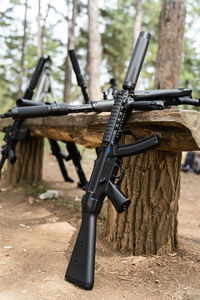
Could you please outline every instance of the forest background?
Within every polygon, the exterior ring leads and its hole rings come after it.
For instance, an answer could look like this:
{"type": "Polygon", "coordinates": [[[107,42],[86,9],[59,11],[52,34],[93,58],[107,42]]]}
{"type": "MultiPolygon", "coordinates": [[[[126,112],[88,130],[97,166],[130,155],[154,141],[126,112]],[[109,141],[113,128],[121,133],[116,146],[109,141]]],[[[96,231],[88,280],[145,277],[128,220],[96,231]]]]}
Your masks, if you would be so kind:
{"type": "MultiPolygon", "coordinates": [[[[25,91],[30,78],[37,63],[38,57],[38,18],[40,18],[40,25],[42,29],[43,54],[51,56],[52,62],[52,67],[54,100],[62,102],[64,98],[65,72],[65,65],[67,54],[72,17],[73,7],[73,1],[65,0],[53,1],[49,0],[28,1],[26,0],[8,0],[1,1],[0,8],[0,101],[1,111],[6,111],[9,107],[15,106],[15,102],[20,94],[18,90],[25,91]],[[23,52],[23,73],[20,80],[21,66],[23,52]],[[38,1],[39,1],[41,6],[40,17],[38,11],[38,1]]],[[[102,91],[109,88],[109,81],[113,76],[117,80],[119,87],[121,86],[130,57],[132,52],[134,36],[133,30],[136,11],[134,0],[128,0],[124,1],[120,0],[104,1],[98,1],[99,9],[99,30],[101,34],[101,71],[100,82],[102,91]]],[[[200,25],[200,0],[189,0],[185,2],[187,9],[181,71],[179,87],[190,88],[193,90],[193,98],[200,98],[200,51],[199,47],[200,41],[199,37],[200,25]]],[[[141,76],[140,83],[140,88],[150,89],[154,87],[156,57],[158,45],[158,33],[159,17],[161,9],[161,0],[144,0],[142,8],[143,17],[142,20],[142,29],[150,32],[152,36],[150,45],[141,76]]],[[[77,13],[75,23],[75,42],[74,46],[77,52],[82,71],[87,82],[89,79],[87,67],[88,47],[88,21],[87,0],[81,0],[77,2],[77,13]]],[[[74,76],[73,74],[70,101],[79,99],[83,101],[74,76]]]]}

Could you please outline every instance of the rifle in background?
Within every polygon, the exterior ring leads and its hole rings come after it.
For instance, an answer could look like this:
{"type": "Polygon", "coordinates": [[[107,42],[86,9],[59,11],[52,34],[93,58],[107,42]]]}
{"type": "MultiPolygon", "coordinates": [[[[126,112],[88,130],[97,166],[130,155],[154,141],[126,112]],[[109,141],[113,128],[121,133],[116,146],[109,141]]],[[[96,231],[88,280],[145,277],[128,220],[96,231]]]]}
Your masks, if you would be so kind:
{"type": "MultiPolygon", "coordinates": [[[[16,160],[16,157],[15,150],[17,142],[20,141],[25,140],[29,135],[29,131],[26,129],[21,129],[21,126],[23,122],[23,119],[19,120],[15,120],[12,125],[7,127],[5,133],[5,135],[3,139],[5,143],[6,144],[2,146],[1,154],[0,167],[0,174],[6,160],[7,158],[11,162],[9,163],[14,164],[16,160]]],[[[26,99],[27,99],[31,100],[33,96],[33,92],[38,82],[39,74],[41,74],[43,68],[45,63],[49,58],[47,58],[41,57],[39,60],[35,70],[31,79],[28,87],[25,92],[24,97],[26,99]]]]}
{"type": "Polygon", "coordinates": [[[76,76],[78,86],[82,87],[81,88],[82,93],[84,98],[84,103],[86,104],[90,102],[88,93],[87,92],[87,88],[84,81],[84,77],[82,76],[78,61],[76,53],[74,49],[72,49],[68,51],[69,55],[73,68],[74,71],[76,76]]]}
{"type": "MultiPolygon", "coordinates": [[[[72,160],[73,163],[77,172],[77,174],[79,178],[78,187],[83,188],[85,187],[87,183],[87,179],[86,178],[80,162],[82,158],[80,153],[75,143],[71,142],[66,142],[62,141],[65,145],[66,148],[68,152],[67,156],[61,149],[59,144],[56,140],[52,139],[48,139],[50,144],[52,153],[56,158],[58,162],[61,172],[65,181],[69,182],[73,182],[74,181],[68,174],[66,167],[64,163],[64,159],[66,161],[72,160]]],[[[52,90],[51,81],[51,72],[49,60],[44,66],[44,71],[42,75],[41,76],[40,83],[38,87],[38,90],[35,99],[36,105],[42,101],[42,103],[45,103],[48,95],[52,90]]],[[[30,106],[34,103],[29,103],[30,106]]],[[[21,107],[23,105],[22,101],[21,103],[21,107]]]]}

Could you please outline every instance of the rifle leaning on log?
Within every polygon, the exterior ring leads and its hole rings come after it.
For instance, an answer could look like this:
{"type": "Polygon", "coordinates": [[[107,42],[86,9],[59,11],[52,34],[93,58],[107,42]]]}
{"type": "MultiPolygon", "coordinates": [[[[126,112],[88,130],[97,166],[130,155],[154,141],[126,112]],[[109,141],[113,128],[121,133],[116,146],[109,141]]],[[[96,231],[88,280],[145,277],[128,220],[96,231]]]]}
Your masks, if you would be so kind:
{"type": "MultiPolygon", "coordinates": [[[[75,143],[73,142],[69,142],[61,141],[64,143],[68,153],[68,155],[62,152],[60,147],[57,141],[49,138],[49,140],[48,138],[50,144],[52,153],[56,158],[58,162],[60,169],[65,181],[71,182],[75,181],[68,175],[64,162],[65,159],[67,161],[72,160],[79,178],[78,187],[83,188],[83,190],[87,183],[87,180],[81,165],[81,162],[82,158],[80,153],[75,143]]],[[[40,85],[39,85],[37,94],[35,99],[39,100],[48,95],[52,88],[50,82],[51,75],[50,64],[47,62],[44,66],[44,71],[41,77],[40,85]]],[[[45,102],[44,100],[42,103],[45,102]]],[[[31,105],[33,104],[28,104],[31,105]]]]}
{"type": "MultiPolygon", "coordinates": [[[[156,134],[144,139],[124,146],[120,146],[120,140],[132,109],[148,110],[153,109],[163,109],[167,106],[165,101],[177,98],[186,95],[191,102],[191,90],[177,90],[134,91],[146,52],[150,37],[150,33],[141,32],[136,44],[126,75],[122,90],[114,94],[114,101],[108,100],[96,102],[92,102],[83,105],[73,106],[63,104],[41,105],[30,107],[17,107],[10,110],[1,117],[23,118],[24,117],[37,117],[66,115],[70,113],[95,111],[97,112],[112,111],[105,131],[100,149],[94,167],[91,177],[86,187],[85,193],[82,199],[82,221],[79,233],[74,248],[65,277],[65,279],[86,289],[92,289],[94,281],[95,239],[96,241],[96,225],[97,217],[100,212],[105,197],[108,196],[119,214],[128,208],[130,201],[119,189],[119,185],[123,179],[123,171],[121,168],[122,157],[127,156],[134,155],[154,148],[159,145],[159,138],[156,134]],[[120,169],[121,174],[118,181],[115,183],[118,173],[120,169]],[[151,102],[150,99],[156,99],[151,102]]],[[[195,99],[193,105],[199,105],[199,101],[195,99]]],[[[26,103],[26,100],[20,99],[26,103]]]]}
{"type": "MultiPolygon", "coordinates": [[[[91,101],[87,104],[75,105],[60,104],[56,103],[51,104],[39,102],[32,101],[24,99],[19,99],[16,101],[17,107],[11,109],[7,112],[1,115],[1,118],[11,117],[15,119],[26,118],[35,118],[39,117],[52,116],[67,115],[72,113],[91,112],[101,113],[102,112],[111,112],[114,102],[114,100],[95,101],[91,101]]],[[[168,108],[173,105],[177,105],[186,104],[196,106],[200,105],[200,99],[192,99],[191,96],[192,91],[188,89],[181,89],[163,90],[154,90],[136,91],[132,93],[129,98],[126,105],[127,109],[142,110],[162,110],[168,108]]]]}
{"type": "MultiPolygon", "coordinates": [[[[15,120],[12,125],[7,127],[5,135],[3,139],[4,140],[6,144],[2,146],[1,154],[0,167],[0,174],[1,176],[1,171],[6,160],[7,158],[11,162],[9,163],[14,164],[16,160],[15,148],[18,141],[23,140],[27,138],[29,134],[29,132],[27,129],[23,130],[21,128],[22,122],[23,124],[23,119],[19,120],[15,120]]],[[[25,92],[24,97],[26,99],[27,99],[31,100],[33,96],[33,92],[36,86],[38,81],[38,77],[41,73],[45,63],[46,59],[42,57],[39,60],[35,70],[31,79],[28,87],[25,92]]]]}
{"type": "MultiPolygon", "coordinates": [[[[138,142],[123,146],[119,146],[124,127],[131,111],[128,107],[130,93],[135,87],[140,71],[146,52],[151,34],[141,32],[137,42],[123,86],[124,90],[118,92],[115,96],[110,117],[105,131],[103,139],[93,171],[90,180],[87,185],[85,194],[82,199],[82,223],[70,262],[66,274],[65,278],[70,281],[84,288],[89,289],[93,288],[94,276],[95,242],[96,240],[96,221],[106,195],[110,198],[118,213],[123,212],[130,205],[130,200],[120,191],[118,187],[123,177],[122,175],[117,184],[114,183],[121,164],[122,157],[131,155],[142,152],[155,147],[159,144],[159,138],[155,135],[138,142]]],[[[51,115],[61,115],[70,113],[69,106],[62,104],[58,105],[55,104],[51,105],[44,105],[29,107],[18,107],[10,110],[6,116],[22,117],[24,114],[29,117],[37,117],[51,115]]],[[[77,107],[81,110],[83,107],[87,110],[95,107],[90,103],[77,107]]],[[[104,108],[107,101],[101,101],[104,108]]],[[[71,111],[74,109],[71,105],[71,111]]]]}
{"type": "Polygon", "coordinates": [[[72,49],[68,51],[69,55],[73,68],[74,71],[76,76],[78,86],[80,86],[83,95],[84,101],[85,105],[86,104],[90,102],[88,93],[87,92],[87,88],[84,81],[84,77],[82,76],[78,61],[76,53],[74,49],[72,49]]]}
{"type": "MultiPolygon", "coordinates": [[[[73,179],[69,176],[66,168],[64,162],[65,159],[67,161],[72,160],[80,180],[78,184],[79,187],[83,188],[86,186],[87,182],[85,175],[80,162],[82,158],[79,151],[76,146],[75,142],[64,142],[69,155],[64,154],[61,149],[57,141],[49,138],[49,141],[52,153],[56,158],[60,168],[62,174],[65,181],[69,182],[73,182],[73,179]]],[[[43,92],[46,96],[50,91],[49,75],[50,71],[49,66],[51,62],[50,57],[41,57],[38,62],[35,70],[31,79],[29,86],[25,92],[24,97],[27,101],[26,105],[31,106],[38,102],[34,101],[31,101],[34,93],[34,90],[38,83],[40,78],[40,84],[36,95],[36,99],[40,99],[43,92]]],[[[12,126],[7,127],[6,132],[4,140],[7,144],[3,145],[1,153],[2,155],[0,163],[0,172],[6,160],[8,157],[10,161],[13,165],[16,160],[15,149],[17,141],[26,139],[29,135],[29,130],[22,130],[21,127],[23,120],[23,118],[19,120],[15,120],[12,126]]]]}

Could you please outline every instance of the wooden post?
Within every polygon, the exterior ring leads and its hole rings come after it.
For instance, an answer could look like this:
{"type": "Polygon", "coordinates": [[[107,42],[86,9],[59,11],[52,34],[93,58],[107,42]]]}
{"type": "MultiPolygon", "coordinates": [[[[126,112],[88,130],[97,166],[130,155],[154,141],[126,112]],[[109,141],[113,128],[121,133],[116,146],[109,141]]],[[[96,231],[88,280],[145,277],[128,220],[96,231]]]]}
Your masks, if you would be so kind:
{"type": "MultiPolygon", "coordinates": [[[[132,157],[124,158],[123,167],[125,170],[125,177],[121,186],[122,191],[131,199],[131,204],[127,211],[122,214],[117,214],[111,204],[109,203],[106,227],[106,239],[114,250],[118,250],[124,252],[130,252],[134,255],[145,255],[163,253],[175,251],[177,244],[177,220],[178,204],[180,181],[180,171],[181,153],[154,150],[132,157]]],[[[128,136],[125,138],[126,143],[135,141],[132,137],[128,136]]]]}
{"type": "Polygon", "coordinates": [[[17,159],[15,164],[11,165],[8,161],[8,169],[6,177],[7,182],[13,185],[18,183],[29,182],[33,183],[42,180],[42,176],[43,154],[43,138],[39,137],[30,137],[22,142],[20,141],[18,142],[16,148],[16,155],[17,159]]]}

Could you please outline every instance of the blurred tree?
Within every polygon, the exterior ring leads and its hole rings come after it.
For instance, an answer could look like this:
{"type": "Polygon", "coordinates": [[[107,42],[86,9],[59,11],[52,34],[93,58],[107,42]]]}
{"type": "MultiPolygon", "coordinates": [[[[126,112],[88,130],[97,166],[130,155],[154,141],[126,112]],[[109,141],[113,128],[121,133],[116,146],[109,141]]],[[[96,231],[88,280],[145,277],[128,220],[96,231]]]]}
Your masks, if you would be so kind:
{"type": "Polygon", "coordinates": [[[24,68],[25,52],[26,48],[27,32],[27,14],[28,4],[28,0],[26,0],[24,4],[25,11],[24,12],[23,32],[22,43],[21,52],[20,67],[18,79],[18,89],[17,98],[23,97],[22,96],[22,84],[24,73],[24,68]]]}
{"type": "Polygon", "coordinates": [[[199,24],[200,6],[200,0],[188,0],[186,3],[187,11],[186,26],[184,42],[183,49],[183,59],[181,69],[180,82],[180,86],[187,88],[193,89],[193,98],[200,98],[200,54],[198,42],[196,38],[199,34],[199,26],[196,26],[199,24]]]}
{"type": "Polygon", "coordinates": [[[43,54],[43,36],[41,22],[41,0],[38,0],[38,13],[37,17],[38,29],[38,36],[37,51],[37,55],[39,59],[43,54]]]}
{"type": "Polygon", "coordinates": [[[24,20],[19,20],[14,14],[15,8],[22,5],[26,5],[21,1],[16,1],[10,0],[7,5],[6,9],[1,11],[1,18],[0,25],[1,35],[0,33],[1,40],[0,63],[0,98],[0,102],[2,110],[8,109],[15,102],[17,95],[19,80],[20,65],[21,55],[19,49],[22,49],[22,43],[23,35],[19,30],[20,26],[23,32],[24,20]]]}
{"type": "Polygon", "coordinates": [[[168,0],[164,0],[162,4],[162,8],[160,16],[159,31],[159,35],[158,52],[156,62],[155,88],[162,89],[178,88],[179,84],[180,71],[181,67],[182,51],[185,23],[186,9],[184,0],[178,0],[174,1],[168,0]]]}
{"type": "MultiPolygon", "coordinates": [[[[72,79],[72,67],[70,59],[68,52],[68,50],[74,49],[75,47],[75,27],[77,11],[77,0],[73,0],[72,3],[72,16],[70,21],[68,16],[68,36],[67,53],[65,63],[65,69],[64,88],[64,97],[63,101],[67,103],[70,103],[72,99],[71,95],[72,79]]],[[[71,6],[69,1],[68,6],[68,11],[70,11],[70,6],[71,6]]]]}
{"type": "Polygon", "coordinates": [[[100,84],[101,64],[101,36],[99,30],[99,15],[98,0],[88,0],[88,64],[89,86],[89,93],[91,100],[100,100],[102,97],[100,84]]]}
{"type": "Polygon", "coordinates": [[[137,39],[141,30],[142,26],[142,0],[136,0],[135,9],[135,14],[133,30],[133,46],[135,46],[136,42],[137,39]]]}
{"type": "Polygon", "coordinates": [[[140,81],[145,88],[153,87],[153,75],[155,68],[155,58],[157,47],[157,36],[160,7],[161,0],[156,1],[154,0],[143,1],[143,8],[140,7],[142,3],[138,0],[138,4],[133,0],[122,1],[118,0],[116,8],[111,8],[108,6],[101,10],[102,19],[105,29],[102,34],[103,56],[106,70],[111,77],[115,77],[121,86],[121,84],[124,78],[125,72],[132,50],[132,45],[134,44],[133,37],[134,24],[137,23],[137,12],[138,10],[140,28],[143,30],[150,31],[152,35],[151,43],[149,49],[141,75],[140,81]],[[141,21],[141,12],[143,13],[142,24],[141,21]]]}
{"type": "MultiPolygon", "coordinates": [[[[136,14],[136,0],[119,0],[113,1],[111,6],[110,1],[106,0],[101,5],[101,13],[99,25],[102,39],[102,81],[108,82],[111,77],[115,77],[120,87],[123,80],[126,68],[132,51],[133,37],[133,30],[136,14]]],[[[7,0],[6,8],[0,10],[0,37],[1,41],[0,60],[0,102],[2,109],[7,108],[14,104],[17,94],[19,78],[21,54],[20,49],[22,49],[24,15],[17,14],[18,8],[23,6],[26,0],[7,0]]],[[[48,0],[46,0],[46,13],[42,5],[41,18],[41,26],[43,37],[43,50],[44,54],[50,55],[53,61],[52,68],[52,72],[55,84],[56,95],[63,99],[64,67],[64,57],[67,45],[55,34],[58,22],[66,22],[67,18],[67,6],[65,11],[61,12],[57,3],[48,6],[48,0]],[[49,13],[51,17],[46,21],[45,20],[49,13]],[[55,15],[59,17],[55,22],[55,15]],[[47,26],[42,26],[45,22],[47,26]]],[[[186,3],[187,7],[186,32],[184,40],[183,57],[180,80],[180,86],[185,87],[192,88],[194,97],[199,97],[200,91],[200,64],[199,62],[200,58],[197,40],[199,27],[197,22],[199,17],[200,0],[188,0],[186,3]]],[[[150,31],[152,35],[151,41],[139,82],[141,88],[153,88],[154,84],[155,74],[156,55],[158,47],[158,29],[159,15],[161,7],[161,0],[143,0],[142,7],[143,14],[142,21],[142,30],[150,31]]],[[[87,63],[88,35],[87,19],[88,15],[86,1],[80,0],[78,3],[78,8],[76,32],[76,48],[82,71],[87,63]]],[[[31,76],[37,61],[37,45],[36,22],[32,20],[32,26],[30,26],[30,18],[28,14],[27,29],[27,33],[26,54],[24,58],[24,75],[27,79],[31,76]]],[[[71,91],[72,99],[77,99],[79,91],[75,82],[71,91]]],[[[25,90],[25,83],[23,83],[22,90],[25,90]]],[[[30,7],[33,2],[29,2],[30,7]]]]}

